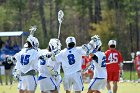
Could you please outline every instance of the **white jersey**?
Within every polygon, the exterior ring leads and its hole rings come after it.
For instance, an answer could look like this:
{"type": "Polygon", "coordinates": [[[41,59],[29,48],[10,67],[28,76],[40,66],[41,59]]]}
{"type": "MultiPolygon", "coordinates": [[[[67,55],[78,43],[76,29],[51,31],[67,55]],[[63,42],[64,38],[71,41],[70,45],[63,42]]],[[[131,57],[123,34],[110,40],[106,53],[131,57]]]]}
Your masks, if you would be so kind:
{"type": "Polygon", "coordinates": [[[38,52],[39,51],[31,48],[26,48],[22,49],[19,53],[15,54],[15,57],[17,61],[16,65],[18,66],[15,68],[20,69],[21,72],[25,74],[26,73],[32,70],[37,70],[37,65],[39,56],[38,52]]]}
{"type": "Polygon", "coordinates": [[[59,75],[60,73],[61,66],[58,62],[54,62],[57,64],[54,64],[54,71],[57,71],[59,75]]]}
{"type": "Polygon", "coordinates": [[[105,52],[98,51],[95,53],[93,54],[96,55],[98,58],[98,60],[93,60],[92,63],[94,66],[94,77],[92,78],[107,78],[106,64],[106,57],[104,53],[105,52]]]}
{"type": "Polygon", "coordinates": [[[63,70],[65,75],[71,74],[81,70],[82,63],[83,61],[82,56],[86,54],[84,50],[80,47],[75,47],[70,49],[66,48],[60,52],[60,53],[56,55],[56,61],[57,63],[61,63],[63,70]]]}
{"type": "MultiPolygon", "coordinates": [[[[49,61],[47,60],[39,59],[38,66],[38,68],[39,76],[46,77],[51,76],[50,72],[48,71],[46,63],[49,61]]],[[[50,53],[48,50],[44,49],[45,50],[40,50],[39,52],[41,57],[41,55],[47,55],[45,54],[50,53]]]]}

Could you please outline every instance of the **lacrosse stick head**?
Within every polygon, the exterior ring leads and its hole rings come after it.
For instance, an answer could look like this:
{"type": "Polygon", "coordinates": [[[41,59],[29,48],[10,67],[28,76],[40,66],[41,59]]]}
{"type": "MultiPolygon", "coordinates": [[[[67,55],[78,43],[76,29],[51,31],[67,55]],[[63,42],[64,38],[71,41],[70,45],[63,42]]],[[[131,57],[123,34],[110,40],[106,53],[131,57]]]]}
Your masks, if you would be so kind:
{"type": "Polygon", "coordinates": [[[58,13],[58,19],[59,23],[62,23],[63,18],[64,14],[62,10],[61,9],[58,13]]]}
{"type": "Polygon", "coordinates": [[[31,26],[29,30],[30,31],[30,35],[34,36],[34,33],[37,29],[36,25],[32,26],[31,26]]]}

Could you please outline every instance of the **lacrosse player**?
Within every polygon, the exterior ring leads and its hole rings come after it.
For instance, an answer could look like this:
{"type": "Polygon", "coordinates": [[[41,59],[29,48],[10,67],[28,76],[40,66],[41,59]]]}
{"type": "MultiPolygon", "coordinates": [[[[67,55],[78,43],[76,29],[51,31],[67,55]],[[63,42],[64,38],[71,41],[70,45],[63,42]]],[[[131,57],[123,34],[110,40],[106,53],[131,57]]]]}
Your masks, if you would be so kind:
{"type": "Polygon", "coordinates": [[[94,74],[93,78],[90,82],[88,92],[86,93],[100,93],[100,89],[104,89],[106,85],[107,81],[107,77],[106,64],[106,57],[104,53],[104,52],[101,51],[101,46],[102,44],[100,39],[99,36],[96,35],[91,38],[96,42],[96,50],[93,50],[90,54],[91,59],[92,57],[92,64],[94,64],[94,74]]]}
{"type": "MultiPolygon", "coordinates": [[[[49,93],[49,91],[52,93],[57,93],[57,86],[55,80],[52,76],[52,73],[48,70],[46,65],[47,61],[47,60],[48,59],[40,58],[38,64],[38,70],[39,74],[38,78],[38,82],[40,86],[41,93],[49,93]]],[[[40,54],[43,55],[47,55],[51,53],[47,50],[40,50],[40,54]]]]}
{"type": "Polygon", "coordinates": [[[89,66],[92,59],[89,59],[89,57],[88,56],[82,56],[83,59],[82,69],[84,72],[82,73],[82,76],[83,76],[83,80],[85,83],[89,83],[91,78],[92,79],[93,76],[93,71],[91,70],[91,66],[89,66]],[[89,67],[88,66],[89,66],[89,67]],[[85,71],[84,70],[85,70],[85,71]]]}
{"type": "Polygon", "coordinates": [[[39,42],[37,38],[33,36],[35,31],[37,30],[36,26],[30,26],[32,27],[28,30],[30,30],[30,34],[27,39],[25,45],[24,43],[24,48],[13,56],[9,56],[7,59],[7,60],[10,64],[11,62],[16,63],[13,74],[15,78],[17,78],[19,81],[18,87],[19,91],[19,93],[26,93],[24,92],[31,93],[35,93],[35,91],[37,84],[36,76],[37,68],[37,64],[39,56],[38,49],[39,51],[38,46],[39,48],[39,42]]]}
{"type": "Polygon", "coordinates": [[[43,52],[40,54],[44,56],[40,56],[42,57],[40,60],[38,65],[39,69],[38,72],[39,70],[39,78],[38,78],[41,91],[41,93],[50,93],[47,91],[50,91],[52,93],[57,93],[59,91],[59,87],[62,80],[61,81],[60,70],[60,66],[56,64],[51,68],[47,68],[47,65],[46,65],[48,61],[48,59],[52,56],[52,52],[53,53],[57,54],[59,48],[60,50],[61,48],[61,44],[59,40],[54,38],[52,39],[50,39],[49,44],[48,50],[43,50],[45,51],[39,50],[43,52]],[[54,50],[57,49],[57,51],[54,50]],[[43,57],[45,56],[46,58],[43,57]]]}
{"type": "Polygon", "coordinates": [[[136,53],[136,57],[134,61],[135,66],[137,73],[138,79],[138,83],[140,83],[140,51],[137,51],[136,53]]]}
{"type": "Polygon", "coordinates": [[[48,67],[49,66],[51,66],[53,61],[54,61],[54,59],[57,64],[61,64],[64,72],[64,88],[66,92],[66,93],[70,93],[72,87],[73,85],[73,91],[74,89],[75,93],[81,93],[81,92],[83,89],[84,88],[83,83],[81,72],[82,68],[80,67],[82,67],[82,63],[83,61],[82,56],[87,54],[89,52],[95,48],[95,47],[94,43],[95,44],[93,40],[87,44],[85,44],[81,47],[76,47],[76,41],[74,37],[67,37],[66,42],[67,46],[68,47],[60,51],[61,52],[54,56],[52,56],[52,57],[49,61],[48,67]]]}
{"type": "Polygon", "coordinates": [[[15,55],[14,56],[16,60],[17,61],[16,66],[18,66],[17,71],[20,71],[21,75],[20,77],[22,81],[21,89],[26,90],[27,90],[27,93],[35,93],[35,91],[37,84],[36,74],[38,62],[39,55],[38,50],[39,43],[37,38],[32,36],[31,34],[27,39],[25,46],[27,48],[23,48],[20,52],[15,55]]]}
{"type": "MultiPolygon", "coordinates": [[[[61,49],[61,45],[62,46],[59,39],[54,38],[50,40],[49,45],[49,50],[48,48],[49,52],[51,52],[55,53],[55,55],[59,53],[61,49]]],[[[60,93],[60,85],[62,81],[62,76],[61,78],[60,71],[61,65],[57,64],[54,64],[54,71],[58,72],[58,74],[52,77],[56,78],[55,79],[57,86],[58,92],[60,93]]],[[[53,63],[54,63],[54,62],[53,61],[53,63]]]]}
{"type": "Polygon", "coordinates": [[[106,60],[107,68],[107,85],[108,93],[112,93],[111,88],[110,82],[113,81],[113,93],[117,93],[117,87],[118,89],[117,82],[119,81],[121,68],[122,68],[122,62],[123,62],[121,53],[120,52],[116,50],[116,41],[114,40],[110,40],[108,43],[109,49],[105,52],[106,56],[106,58],[107,62],[106,60]]]}

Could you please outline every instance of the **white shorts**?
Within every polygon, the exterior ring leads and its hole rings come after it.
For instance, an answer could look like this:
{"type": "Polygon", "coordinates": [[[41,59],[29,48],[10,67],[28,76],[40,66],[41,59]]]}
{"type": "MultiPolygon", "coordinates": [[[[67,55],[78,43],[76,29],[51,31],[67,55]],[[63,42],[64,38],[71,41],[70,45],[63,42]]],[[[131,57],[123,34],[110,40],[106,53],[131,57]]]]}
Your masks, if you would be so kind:
{"type": "Polygon", "coordinates": [[[55,82],[54,78],[50,77],[48,77],[43,79],[42,79],[38,81],[40,88],[40,90],[44,92],[52,90],[56,90],[57,88],[56,82],[55,82]]]}
{"type": "Polygon", "coordinates": [[[69,75],[64,75],[64,89],[70,91],[72,87],[73,84],[73,90],[76,91],[83,91],[84,85],[83,87],[83,82],[81,74],[81,72],[77,72],[69,75]]]}
{"type": "Polygon", "coordinates": [[[54,76],[54,77],[57,87],[59,87],[62,81],[62,79],[61,75],[57,75],[59,76],[54,76]]]}
{"type": "Polygon", "coordinates": [[[21,84],[21,88],[22,90],[26,90],[27,89],[29,91],[35,91],[37,86],[37,77],[35,76],[28,75],[24,76],[21,76],[21,80],[22,80],[21,84]]]}
{"type": "Polygon", "coordinates": [[[104,89],[105,88],[107,83],[107,79],[99,78],[93,78],[90,83],[89,86],[89,90],[96,90],[100,91],[100,89],[104,89]]]}

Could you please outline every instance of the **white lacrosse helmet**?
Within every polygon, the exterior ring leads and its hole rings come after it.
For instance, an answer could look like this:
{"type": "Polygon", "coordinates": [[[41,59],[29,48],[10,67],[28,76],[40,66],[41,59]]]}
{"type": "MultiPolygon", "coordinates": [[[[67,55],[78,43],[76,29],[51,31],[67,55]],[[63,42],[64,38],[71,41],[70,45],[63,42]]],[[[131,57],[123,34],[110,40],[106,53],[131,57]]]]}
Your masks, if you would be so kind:
{"type": "Polygon", "coordinates": [[[70,36],[72,37],[67,37],[66,40],[67,48],[69,44],[70,43],[74,42],[76,46],[76,41],[75,37],[70,36]]]}
{"type": "Polygon", "coordinates": [[[39,46],[39,42],[37,38],[32,36],[31,34],[27,39],[26,41],[30,42],[30,44],[31,44],[33,48],[38,48],[39,46]]]}
{"type": "Polygon", "coordinates": [[[140,56],[140,51],[137,51],[136,54],[136,56],[140,56]]]}
{"type": "Polygon", "coordinates": [[[51,40],[50,38],[49,45],[50,49],[51,47],[51,51],[57,49],[61,50],[61,46],[62,46],[59,39],[53,38],[51,40]]]}
{"type": "Polygon", "coordinates": [[[116,47],[116,40],[110,40],[108,43],[109,47],[111,45],[115,45],[116,47]]]}

